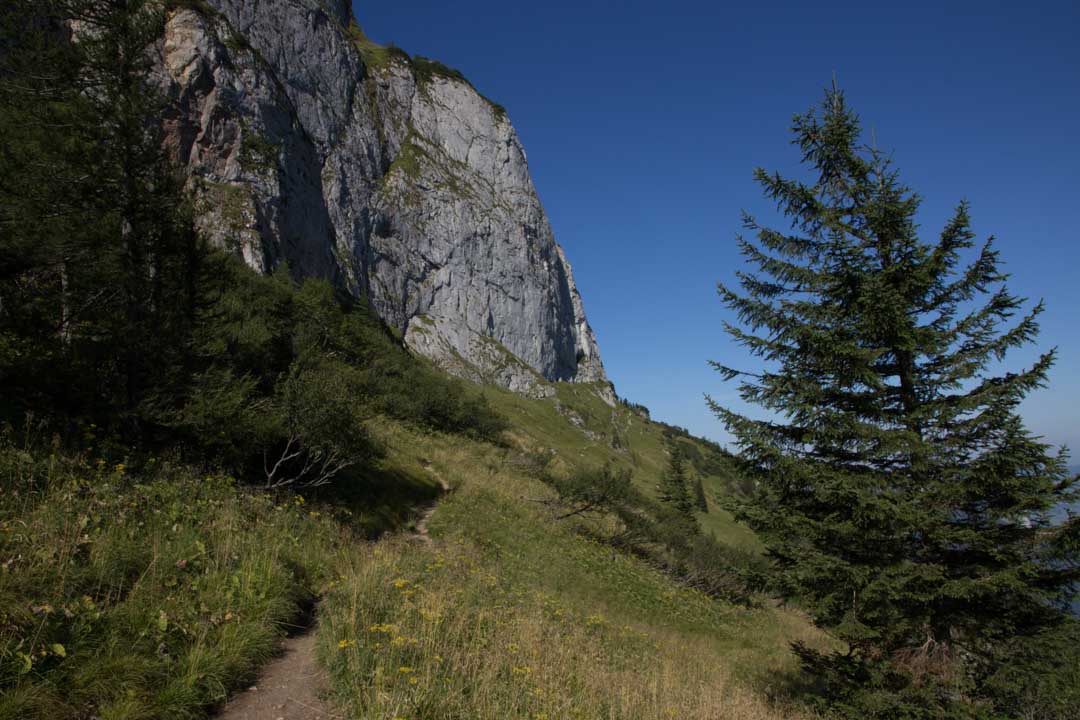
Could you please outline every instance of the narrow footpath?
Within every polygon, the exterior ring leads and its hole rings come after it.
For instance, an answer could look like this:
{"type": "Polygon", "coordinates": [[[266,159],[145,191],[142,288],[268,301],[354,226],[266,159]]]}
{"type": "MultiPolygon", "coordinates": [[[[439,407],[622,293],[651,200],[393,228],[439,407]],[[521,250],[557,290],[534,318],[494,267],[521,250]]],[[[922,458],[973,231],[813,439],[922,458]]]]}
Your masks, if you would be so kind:
{"type": "Polygon", "coordinates": [[[320,696],[326,690],[326,676],[315,656],[315,633],[313,625],[300,634],[286,639],[282,642],[282,653],[264,667],[257,683],[228,702],[218,717],[222,720],[335,720],[344,716],[332,712],[320,696]]]}
{"type": "MultiPolygon", "coordinates": [[[[228,702],[217,716],[217,720],[344,720],[344,716],[333,711],[323,697],[327,689],[327,675],[317,661],[315,650],[315,621],[311,625],[283,640],[280,655],[266,664],[260,673],[258,681],[247,690],[237,694],[228,702]]],[[[406,537],[425,543],[430,543],[428,524],[437,507],[435,501],[418,516],[414,529],[406,537]]],[[[426,470],[438,480],[444,494],[450,491],[450,487],[438,472],[426,465],[426,470]]]]}

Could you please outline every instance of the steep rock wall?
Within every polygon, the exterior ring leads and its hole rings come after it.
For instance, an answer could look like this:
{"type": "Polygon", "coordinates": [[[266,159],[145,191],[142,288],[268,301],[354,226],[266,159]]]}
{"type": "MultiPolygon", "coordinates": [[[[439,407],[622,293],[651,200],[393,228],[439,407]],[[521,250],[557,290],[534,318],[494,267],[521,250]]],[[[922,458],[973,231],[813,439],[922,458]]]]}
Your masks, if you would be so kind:
{"type": "Polygon", "coordinates": [[[524,150],[505,112],[482,97],[466,80],[445,68],[369,44],[352,21],[348,0],[204,0],[170,15],[161,49],[160,84],[176,101],[177,112],[165,122],[176,155],[187,168],[203,228],[216,242],[241,254],[249,264],[265,273],[285,260],[298,275],[328,278],[355,293],[366,292],[384,321],[400,329],[409,345],[459,375],[498,382],[521,392],[538,392],[539,379],[606,383],[602,362],[566,257],[555,239],[531,180],[524,150]]]}

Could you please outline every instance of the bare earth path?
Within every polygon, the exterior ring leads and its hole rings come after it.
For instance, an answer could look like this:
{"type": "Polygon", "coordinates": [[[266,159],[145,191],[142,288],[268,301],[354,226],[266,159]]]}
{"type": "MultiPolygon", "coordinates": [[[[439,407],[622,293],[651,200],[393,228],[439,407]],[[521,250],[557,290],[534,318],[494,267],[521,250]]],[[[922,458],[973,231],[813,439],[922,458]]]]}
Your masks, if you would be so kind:
{"type": "MultiPolygon", "coordinates": [[[[430,505],[419,517],[416,523],[411,537],[425,543],[430,543],[431,541],[428,531],[428,524],[437,507],[437,502],[430,505]]],[[[443,493],[447,493],[452,489],[441,475],[429,464],[424,468],[435,477],[439,482],[443,493]]]]}
{"type": "MultiPolygon", "coordinates": [[[[335,713],[320,696],[327,688],[327,677],[315,658],[315,629],[314,625],[283,641],[281,655],[267,664],[261,673],[258,682],[248,690],[237,695],[227,703],[216,720],[340,720],[345,716],[335,713]]],[[[428,524],[438,504],[433,502],[418,518],[410,537],[429,544],[428,524]]],[[[425,468],[438,479],[444,493],[450,490],[449,484],[430,466],[425,468]]]]}
{"type": "Polygon", "coordinates": [[[343,717],[330,711],[319,695],[326,687],[326,675],[315,659],[315,637],[314,628],[309,628],[303,634],[288,638],[283,642],[281,655],[266,665],[256,685],[233,698],[225,707],[219,716],[220,720],[335,720],[343,717]]]}

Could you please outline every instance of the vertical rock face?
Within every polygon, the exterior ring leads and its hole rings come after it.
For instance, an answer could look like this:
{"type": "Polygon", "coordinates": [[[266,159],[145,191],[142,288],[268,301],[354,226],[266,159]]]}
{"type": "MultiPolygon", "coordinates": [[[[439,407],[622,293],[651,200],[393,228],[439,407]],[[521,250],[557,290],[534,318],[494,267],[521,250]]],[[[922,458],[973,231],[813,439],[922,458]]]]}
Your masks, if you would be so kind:
{"type": "Polygon", "coordinates": [[[295,274],[331,279],[354,293],[366,293],[384,320],[401,331],[409,345],[454,372],[526,392],[537,392],[539,379],[607,383],[602,363],[565,255],[556,242],[529,175],[525,153],[505,112],[481,96],[463,77],[441,65],[370,44],[353,24],[348,0],[207,0],[171,14],[161,49],[160,84],[176,101],[176,115],[166,119],[167,135],[177,157],[187,168],[204,232],[263,272],[287,261],[295,274]]]}

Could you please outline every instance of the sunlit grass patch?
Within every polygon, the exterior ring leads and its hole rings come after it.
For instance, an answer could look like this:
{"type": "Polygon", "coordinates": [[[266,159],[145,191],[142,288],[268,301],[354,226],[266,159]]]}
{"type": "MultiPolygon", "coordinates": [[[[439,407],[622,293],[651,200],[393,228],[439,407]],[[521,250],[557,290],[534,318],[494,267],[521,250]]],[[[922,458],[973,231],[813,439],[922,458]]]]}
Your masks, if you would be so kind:
{"type": "Polygon", "coordinates": [[[3,447],[0,474],[0,718],[14,720],[96,716],[106,720],[125,718],[194,718],[256,672],[275,649],[276,642],[327,581],[342,537],[341,526],[297,495],[278,498],[237,488],[229,478],[166,465],[132,477],[124,467],[32,456],[3,447]]]}
{"type": "Polygon", "coordinates": [[[324,608],[320,650],[332,674],[337,698],[358,717],[373,718],[659,718],[693,717],[769,718],[794,716],[774,709],[733,674],[731,667],[708,640],[625,621],[619,616],[587,611],[552,594],[508,582],[480,548],[467,543],[443,543],[435,549],[394,542],[376,545],[370,554],[358,555],[346,581],[332,592],[324,608]]]}
{"type": "Polygon", "coordinates": [[[387,441],[403,457],[421,456],[456,489],[441,502],[429,526],[435,542],[422,545],[398,539],[383,541],[352,555],[343,579],[323,604],[320,638],[321,655],[331,670],[335,697],[358,718],[664,718],[685,717],[764,718],[799,717],[799,712],[777,700],[796,665],[787,643],[797,638],[816,644],[823,641],[800,617],[768,607],[754,610],[724,603],[677,584],[648,564],[579,535],[571,524],[555,522],[543,502],[551,491],[541,483],[515,470],[510,449],[404,433],[387,441]]]}

